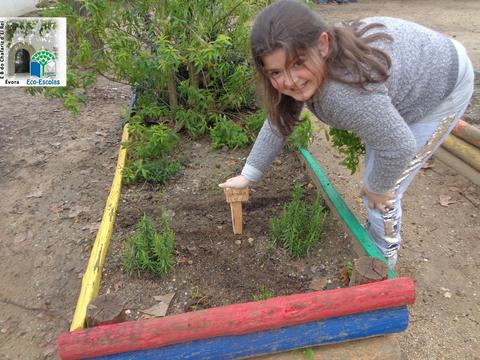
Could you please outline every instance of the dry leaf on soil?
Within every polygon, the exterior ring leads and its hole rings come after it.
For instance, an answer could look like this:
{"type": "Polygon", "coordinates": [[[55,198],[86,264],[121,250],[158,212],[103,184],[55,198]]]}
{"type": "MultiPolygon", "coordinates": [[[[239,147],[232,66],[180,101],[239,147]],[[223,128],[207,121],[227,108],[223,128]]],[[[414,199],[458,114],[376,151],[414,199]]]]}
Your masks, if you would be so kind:
{"type": "Polygon", "coordinates": [[[159,303],[147,309],[143,310],[141,310],[142,313],[156,317],[161,317],[165,316],[171,301],[176,293],[170,293],[168,294],[154,297],[159,303]]]}
{"type": "Polygon", "coordinates": [[[440,195],[439,198],[439,202],[441,206],[447,206],[456,202],[451,200],[451,196],[445,195],[440,195]]]}

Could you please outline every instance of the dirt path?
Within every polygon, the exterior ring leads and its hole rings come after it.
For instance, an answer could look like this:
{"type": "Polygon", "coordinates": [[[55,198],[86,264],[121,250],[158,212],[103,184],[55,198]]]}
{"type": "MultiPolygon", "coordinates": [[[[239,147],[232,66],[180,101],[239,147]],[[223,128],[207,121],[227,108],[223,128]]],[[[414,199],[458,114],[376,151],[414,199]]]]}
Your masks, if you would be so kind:
{"type": "Polygon", "coordinates": [[[81,277],[110,186],[119,145],[120,129],[120,111],[129,98],[128,89],[103,82],[91,94],[88,105],[79,116],[72,116],[63,107],[60,101],[27,95],[22,89],[0,88],[1,107],[0,112],[0,258],[0,359],[42,359],[53,355],[58,333],[68,329],[80,287],[81,277]]]}
{"type": "MultiPolygon", "coordinates": [[[[88,104],[77,117],[70,115],[58,100],[28,96],[20,89],[0,88],[0,358],[25,360],[55,358],[55,341],[59,332],[67,330],[80,288],[80,280],[111,183],[120,137],[119,116],[122,108],[128,101],[128,89],[103,81],[90,97],[88,104]]],[[[480,290],[478,276],[480,190],[436,160],[432,167],[417,177],[405,199],[404,246],[399,262],[399,274],[414,277],[419,297],[411,310],[411,323],[407,331],[399,336],[406,359],[480,359],[480,290]],[[451,195],[454,202],[445,208],[439,205],[439,195],[451,195]]],[[[480,1],[388,1],[360,0],[356,4],[322,6],[321,10],[331,21],[377,14],[398,16],[417,21],[455,36],[467,47],[476,68],[480,68],[480,55],[478,19],[480,15],[480,1]]],[[[359,178],[352,179],[337,163],[339,159],[323,141],[312,151],[321,164],[326,167],[332,180],[361,219],[361,208],[357,198],[359,178]]]]}

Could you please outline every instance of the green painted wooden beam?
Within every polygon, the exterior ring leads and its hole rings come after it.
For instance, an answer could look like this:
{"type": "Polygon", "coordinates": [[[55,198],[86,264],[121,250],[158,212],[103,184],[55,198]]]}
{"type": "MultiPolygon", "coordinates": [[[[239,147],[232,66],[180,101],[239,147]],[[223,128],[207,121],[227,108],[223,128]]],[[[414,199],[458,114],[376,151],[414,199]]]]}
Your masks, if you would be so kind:
{"type": "MultiPolygon", "coordinates": [[[[305,161],[315,175],[325,194],[339,216],[361,247],[367,256],[374,257],[386,263],[388,262],[381,252],[370,238],[366,231],[352,212],[341,196],[330,182],[323,169],[318,165],[309,152],[305,149],[301,147],[300,152],[305,161]]],[[[394,270],[389,270],[388,278],[394,278],[397,276],[394,270]]]]}

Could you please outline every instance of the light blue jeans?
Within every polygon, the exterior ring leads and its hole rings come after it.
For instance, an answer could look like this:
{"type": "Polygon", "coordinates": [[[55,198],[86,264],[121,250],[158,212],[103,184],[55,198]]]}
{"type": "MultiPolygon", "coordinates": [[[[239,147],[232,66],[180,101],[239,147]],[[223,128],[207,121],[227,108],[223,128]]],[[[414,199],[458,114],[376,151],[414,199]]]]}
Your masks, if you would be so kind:
{"type": "MultiPolygon", "coordinates": [[[[401,222],[402,214],[401,201],[404,193],[422,166],[434,152],[444,141],[465,111],[473,92],[474,76],[473,67],[463,46],[456,41],[452,39],[457,49],[459,60],[459,72],[457,82],[453,91],[440,105],[427,114],[424,118],[409,126],[416,140],[417,146],[417,154],[397,182],[394,188],[395,198],[394,206],[386,213],[382,213],[378,210],[369,208],[366,197],[362,200],[368,213],[368,219],[365,227],[369,235],[387,258],[390,268],[394,269],[397,261],[397,255],[401,242],[401,222]]],[[[364,182],[372,170],[375,151],[367,146],[366,149],[364,182]]]]}

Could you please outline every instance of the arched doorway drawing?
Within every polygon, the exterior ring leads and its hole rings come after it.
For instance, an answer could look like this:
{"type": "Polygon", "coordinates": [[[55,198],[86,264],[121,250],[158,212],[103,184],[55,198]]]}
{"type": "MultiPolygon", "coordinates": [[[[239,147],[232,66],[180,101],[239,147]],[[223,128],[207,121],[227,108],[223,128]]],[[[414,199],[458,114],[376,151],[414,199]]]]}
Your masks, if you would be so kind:
{"type": "Polygon", "coordinates": [[[29,44],[23,43],[17,43],[11,47],[8,52],[8,75],[13,76],[16,74],[30,74],[30,65],[31,57],[36,51],[34,47],[29,44]]]}
{"type": "Polygon", "coordinates": [[[15,57],[15,74],[22,73],[29,73],[30,71],[30,55],[27,50],[23,49],[20,49],[16,52],[15,57]]]}

